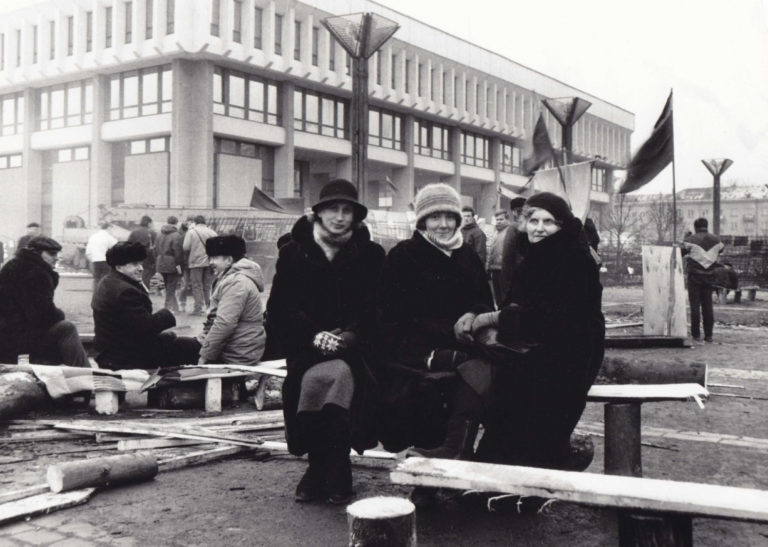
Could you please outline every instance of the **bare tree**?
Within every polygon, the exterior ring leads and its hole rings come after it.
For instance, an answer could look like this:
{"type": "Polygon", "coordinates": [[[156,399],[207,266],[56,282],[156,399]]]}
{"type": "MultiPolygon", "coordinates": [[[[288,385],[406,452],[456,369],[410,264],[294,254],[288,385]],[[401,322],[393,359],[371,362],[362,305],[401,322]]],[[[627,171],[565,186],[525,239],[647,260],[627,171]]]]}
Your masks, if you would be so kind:
{"type": "Polygon", "coordinates": [[[649,223],[655,232],[656,239],[656,243],[660,244],[671,239],[671,229],[674,223],[674,209],[671,200],[671,196],[666,196],[660,193],[648,208],[648,219],[649,223]]]}
{"type": "Polygon", "coordinates": [[[603,219],[603,227],[609,234],[611,242],[615,244],[615,261],[617,272],[623,272],[623,256],[626,243],[633,237],[637,236],[638,226],[641,224],[639,215],[635,214],[634,200],[628,198],[627,194],[614,194],[611,205],[603,219]]]}

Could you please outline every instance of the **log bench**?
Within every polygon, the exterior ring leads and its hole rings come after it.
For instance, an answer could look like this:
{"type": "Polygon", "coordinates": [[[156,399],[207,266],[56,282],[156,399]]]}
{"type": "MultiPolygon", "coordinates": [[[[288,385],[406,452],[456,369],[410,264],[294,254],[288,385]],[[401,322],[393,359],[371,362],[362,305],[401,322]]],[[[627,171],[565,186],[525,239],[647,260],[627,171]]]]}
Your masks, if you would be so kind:
{"type": "Polygon", "coordinates": [[[576,472],[441,459],[409,458],[399,464],[391,474],[391,479],[395,484],[503,493],[524,496],[536,496],[570,502],[618,509],[619,546],[673,546],[680,547],[692,545],[692,517],[700,517],[768,523],[768,491],[688,482],[576,472]]]}
{"type": "Polygon", "coordinates": [[[727,295],[730,290],[733,290],[734,296],[733,303],[740,303],[742,299],[742,292],[747,292],[747,297],[749,301],[756,301],[756,294],[760,287],[755,285],[743,286],[736,289],[729,289],[722,287],[714,287],[717,297],[717,301],[722,304],[727,304],[727,295]]]}

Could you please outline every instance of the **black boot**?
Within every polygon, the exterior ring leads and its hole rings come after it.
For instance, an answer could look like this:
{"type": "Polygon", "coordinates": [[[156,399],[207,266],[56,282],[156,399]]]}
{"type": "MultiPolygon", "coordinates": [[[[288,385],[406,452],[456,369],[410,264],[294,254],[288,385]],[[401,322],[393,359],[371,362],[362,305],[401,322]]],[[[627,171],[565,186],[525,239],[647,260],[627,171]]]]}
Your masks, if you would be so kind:
{"type": "Polygon", "coordinates": [[[309,502],[324,499],[326,495],[325,486],[325,456],[321,451],[313,450],[308,453],[309,466],[297,486],[295,493],[295,501],[300,502],[309,502]]]}
{"type": "Polygon", "coordinates": [[[410,450],[413,454],[428,458],[455,459],[469,459],[473,453],[474,442],[477,435],[479,425],[477,421],[463,419],[452,416],[449,420],[446,427],[446,436],[441,446],[432,449],[414,448],[410,450]]]}
{"type": "Polygon", "coordinates": [[[328,445],[326,452],[325,473],[325,487],[328,501],[333,504],[344,504],[350,501],[354,495],[352,480],[352,474],[350,458],[351,438],[349,418],[349,411],[340,407],[328,404],[322,411],[323,429],[328,445]]]}

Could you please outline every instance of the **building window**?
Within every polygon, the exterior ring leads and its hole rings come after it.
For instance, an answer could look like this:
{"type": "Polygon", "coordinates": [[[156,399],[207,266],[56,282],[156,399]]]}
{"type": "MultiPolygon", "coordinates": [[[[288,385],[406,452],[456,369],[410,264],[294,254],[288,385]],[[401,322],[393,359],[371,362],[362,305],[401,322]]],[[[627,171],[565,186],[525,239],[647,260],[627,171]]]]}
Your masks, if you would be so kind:
{"type": "Polygon", "coordinates": [[[134,155],[147,154],[151,153],[168,152],[170,149],[170,137],[158,137],[153,138],[130,141],[128,147],[128,155],[134,155]]]}
{"type": "Polygon", "coordinates": [[[74,16],[67,16],[67,56],[73,56],[74,36],[74,16]]]}
{"type": "Polygon", "coordinates": [[[435,79],[435,69],[430,69],[430,87],[431,85],[430,94],[430,100],[434,102],[437,100],[437,87],[435,79]]]}
{"type": "Polygon", "coordinates": [[[213,113],[273,125],[281,125],[279,102],[279,87],[276,82],[219,67],[215,67],[213,85],[213,113]]]}
{"type": "Polygon", "coordinates": [[[50,21],[49,24],[50,43],[49,46],[49,59],[52,60],[55,58],[56,44],[55,21],[50,21]]]}
{"type": "Polygon", "coordinates": [[[22,154],[11,154],[9,155],[0,155],[0,169],[5,169],[21,167],[22,165],[22,154]]]}
{"type": "Polygon", "coordinates": [[[605,192],[605,187],[606,175],[605,170],[601,168],[597,168],[593,167],[591,177],[591,190],[594,191],[605,192]]]}
{"type": "Polygon", "coordinates": [[[410,94],[411,90],[411,60],[406,58],[405,65],[405,92],[410,94]]]}
{"type": "Polygon", "coordinates": [[[490,138],[469,132],[463,132],[461,138],[461,162],[467,165],[471,165],[486,168],[490,168],[491,163],[490,142],[490,138]]]}
{"type": "Polygon", "coordinates": [[[175,0],[167,0],[166,9],[166,34],[173,34],[175,31],[175,0]]]}
{"type": "Polygon", "coordinates": [[[5,68],[5,35],[4,33],[0,33],[0,71],[4,70],[5,68]]]}
{"type": "Polygon", "coordinates": [[[274,45],[274,53],[277,55],[282,55],[282,24],[283,16],[280,14],[275,14],[274,45]]]}
{"type": "Polygon", "coordinates": [[[335,71],[335,61],[336,47],[335,40],[331,35],[330,39],[329,58],[329,71],[335,71]]]}
{"type": "Polygon", "coordinates": [[[465,80],[464,91],[464,110],[468,112],[469,111],[470,83],[468,79],[465,80]]]}
{"type": "Polygon", "coordinates": [[[0,125],[2,136],[19,134],[23,133],[24,107],[24,98],[22,93],[5,95],[0,98],[1,103],[0,114],[0,125]]]}
{"type": "Polygon", "coordinates": [[[480,85],[479,83],[475,85],[475,98],[474,113],[477,115],[481,114],[480,113],[480,104],[481,90],[480,85]]]}
{"type": "Polygon", "coordinates": [[[112,16],[112,7],[105,7],[105,47],[107,48],[112,47],[112,30],[113,25],[112,16]]]}
{"type": "Polygon", "coordinates": [[[129,71],[111,76],[110,85],[110,120],[138,117],[170,112],[172,107],[172,71],[169,65],[129,71]]]}
{"type": "Polygon", "coordinates": [[[441,104],[446,104],[446,101],[448,89],[448,81],[449,75],[445,70],[442,74],[441,89],[441,104]]]}
{"type": "Polygon", "coordinates": [[[153,36],[153,0],[146,0],[145,9],[145,39],[151,39],[153,36]]]}
{"type": "Polygon", "coordinates": [[[458,102],[459,78],[458,76],[454,76],[453,85],[453,106],[454,108],[458,108],[458,102]]]}
{"type": "Polygon", "coordinates": [[[521,151],[519,147],[511,143],[505,142],[501,142],[501,170],[510,173],[521,174],[521,151]]]}
{"type": "Polygon", "coordinates": [[[372,145],[399,150],[403,149],[402,135],[403,125],[402,116],[393,112],[373,107],[369,107],[369,144],[372,145]]]}
{"type": "Polygon", "coordinates": [[[350,75],[351,74],[352,64],[352,60],[351,56],[347,53],[346,52],[344,53],[345,57],[345,61],[346,75],[350,75]]]}
{"type": "Polygon", "coordinates": [[[313,66],[318,66],[319,37],[319,27],[313,27],[312,32],[312,54],[311,62],[313,66]]]}
{"type": "Polygon", "coordinates": [[[32,28],[33,54],[32,63],[37,65],[38,59],[38,26],[34,25],[32,28]]]}
{"type": "Polygon", "coordinates": [[[391,77],[390,86],[394,90],[396,86],[396,54],[392,53],[391,57],[390,74],[391,77]]]}
{"type": "Polygon", "coordinates": [[[16,30],[16,67],[19,67],[21,64],[21,57],[22,45],[21,30],[16,30]]]}
{"type": "Polygon", "coordinates": [[[93,104],[93,87],[90,81],[83,80],[41,89],[38,94],[39,118],[38,129],[43,130],[84,125],[92,122],[93,104]]]}
{"type": "Polygon", "coordinates": [[[86,52],[91,52],[93,48],[93,13],[90,11],[86,13],[86,52]]]}
{"type": "Polygon", "coordinates": [[[211,0],[211,17],[210,34],[214,36],[219,36],[220,28],[220,0],[211,0]]]}
{"type": "Polygon", "coordinates": [[[256,49],[262,49],[263,17],[263,10],[259,7],[254,7],[254,40],[253,47],[256,49]]]}
{"type": "Polygon", "coordinates": [[[294,21],[294,46],[293,57],[295,61],[300,61],[301,51],[301,29],[302,29],[300,21],[294,21]]]}
{"type": "Polygon", "coordinates": [[[132,42],[132,1],[127,1],[129,2],[125,2],[125,37],[124,42],[127,44],[132,42]]]}
{"type": "Polygon", "coordinates": [[[81,147],[61,149],[57,151],[57,163],[65,163],[75,161],[83,161],[89,159],[89,147],[87,146],[81,147]]]}
{"type": "Polygon", "coordinates": [[[417,96],[424,96],[424,82],[425,78],[423,64],[418,62],[417,69],[417,75],[416,73],[417,81],[417,96]]]}
{"type": "Polygon", "coordinates": [[[391,185],[386,181],[380,181],[378,185],[378,208],[391,208],[393,205],[393,201],[394,193],[391,185]]]}
{"type": "Polygon", "coordinates": [[[420,119],[414,120],[414,152],[417,154],[448,160],[451,158],[450,134],[450,128],[441,124],[420,119]]]}
{"type": "Polygon", "coordinates": [[[242,0],[234,0],[233,7],[233,41],[237,43],[242,43],[242,0]]]}
{"type": "Polygon", "coordinates": [[[296,88],[294,92],[294,129],[301,131],[339,138],[347,139],[347,120],[346,114],[348,107],[347,101],[339,98],[303,89],[296,88]]]}

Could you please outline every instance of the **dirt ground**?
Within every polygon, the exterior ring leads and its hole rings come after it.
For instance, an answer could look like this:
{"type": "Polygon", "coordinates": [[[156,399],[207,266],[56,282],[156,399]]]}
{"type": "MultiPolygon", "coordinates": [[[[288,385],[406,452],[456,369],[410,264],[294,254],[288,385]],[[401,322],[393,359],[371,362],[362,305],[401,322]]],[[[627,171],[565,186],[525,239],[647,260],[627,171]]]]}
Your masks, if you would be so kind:
{"type": "MultiPolygon", "coordinates": [[[[88,503],[20,524],[0,527],[0,545],[48,544],[46,537],[81,541],[71,545],[344,545],[348,541],[345,508],[322,503],[301,505],[293,502],[293,491],[306,465],[303,460],[277,453],[265,461],[244,457],[161,474],[149,482],[98,491],[88,503]]],[[[621,350],[608,350],[610,354],[708,363],[711,397],[703,410],[691,402],[650,403],[643,406],[643,470],[646,477],[768,489],[768,329],[768,295],[758,292],[758,301],[716,306],[715,343],[695,343],[688,348],[621,350]]],[[[544,515],[492,513],[454,499],[436,511],[418,513],[417,519],[419,545],[504,545],[585,546],[617,544],[616,513],[612,510],[555,502],[544,515]]],[[[43,483],[48,463],[110,453],[91,440],[0,444],[0,492],[43,483]]],[[[694,519],[695,545],[768,545],[768,525],[705,519],[694,519]]],[[[64,278],[57,294],[58,303],[83,332],[92,332],[90,312],[90,278],[64,278]]],[[[356,463],[353,474],[358,499],[375,495],[407,495],[409,489],[389,483],[389,472],[394,462],[356,463]]],[[[604,308],[609,324],[641,320],[642,289],[614,287],[604,290],[604,308]]],[[[578,429],[593,434],[596,451],[590,472],[603,473],[602,404],[589,403],[578,429]]],[[[179,333],[190,334],[198,329],[202,318],[179,315],[179,333]]],[[[60,417],[96,418],[92,411],[60,407],[53,412],[60,417]]],[[[125,409],[119,417],[170,416],[141,409],[125,409]]],[[[256,410],[245,404],[239,408],[224,411],[226,415],[256,410]]],[[[162,305],[159,296],[152,296],[156,308],[162,305]]],[[[191,411],[183,415],[202,415],[191,411]]]]}

